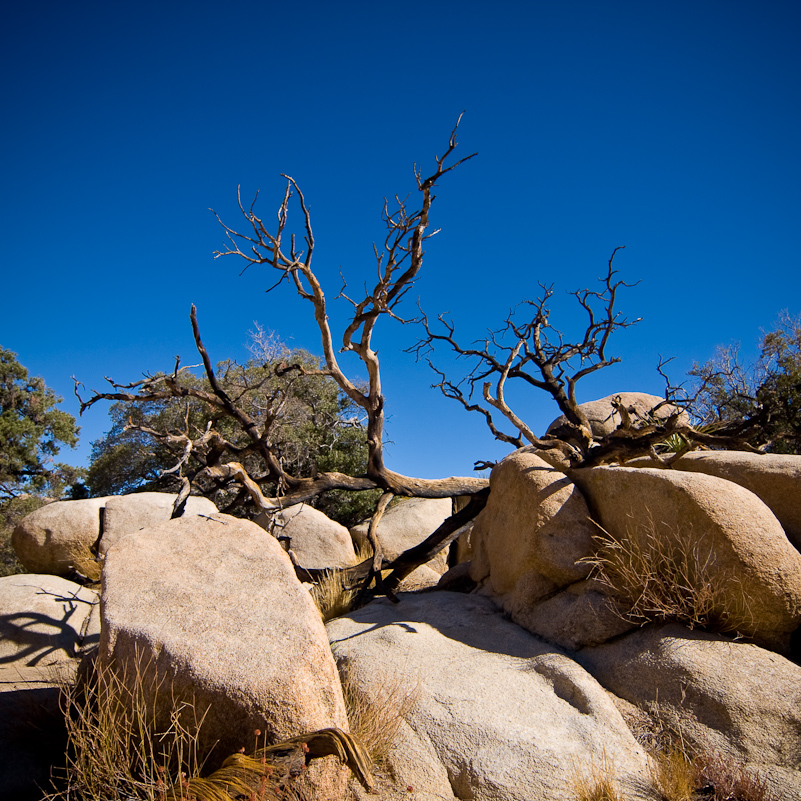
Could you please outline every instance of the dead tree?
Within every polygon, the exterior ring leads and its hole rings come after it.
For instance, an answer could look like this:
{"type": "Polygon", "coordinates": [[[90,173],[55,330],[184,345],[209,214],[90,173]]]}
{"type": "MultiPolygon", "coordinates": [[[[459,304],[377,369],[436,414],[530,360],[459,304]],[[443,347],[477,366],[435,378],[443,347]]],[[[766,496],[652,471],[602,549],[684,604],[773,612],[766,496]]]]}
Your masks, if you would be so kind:
{"type": "MultiPolygon", "coordinates": [[[[320,335],[325,365],[323,369],[311,370],[295,363],[280,368],[285,372],[296,370],[306,375],[323,375],[332,378],[353,403],[364,410],[367,420],[368,464],[366,477],[374,486],[397,495],[424,497],[447,497],[483,487],[479,479],[452,479],[424,480],[400,475],[385,467],[383,456],[384,401],[378,356],[371,343],[377,321],[384,315],[402,323],[409,322],[398,315],[398,305],[411,287],[423,264],[423,243],[437,232],[428,232],[430,211],[434,198],[433,190],[443,176],[476,154],[455,160],[457,121],[443,157],[436,157],[436,171],[424,178],[419,167],[414,171],[421,202],[418,210],[410,210],[407,201],[396,196],[394,210],[385,199],[382,216],[386,229],[383,244],[373,246],[378,280],[360,297],[351,297],[344,282],[337,297],[351,303],[354,315],[341,336],[341,352],[354,352],[366,368],[368,379],[366,388],[360,388],[346,376],[339,363],[327,312],[327,302],[321,283],[312,266],[315,245],[309,210],[304,196],[294,179],[286,175],[287,184],[283,200],[279,207],[276,228],[271,232],[254,210],[255,199],[246,209],[239,196],[240,210],[250,228],[247,233],[240,233],[220,221],[228,236],[229,247],[215,256],[238,256],[249,265],[262,265],[277,271],[279,278],[269,291],[288,281],[300,298],[310,303],[320,335]],[[297,197],[303,217],[305,248],[299,247],[295,235],[285,236],[292,195],[297,197]]],[[[330,478],[319,476],[309,482],[286,477],[288,491],[282,502],[306,499],[330,487],[323,485],[330,478]]]]}
{"type": "MultiPolygon", "coordinates": [[[[697,446],[730,447],[753,450],[745,439],[760,424],[758,419],[742,420],[713,431],[697,431],[688,413],[700,391],[691,396],[671,384],[664,371],[665,360],[656,367],[667,383],[663,400],[643,415],[625,407],[617,397],[612,404],[622,420],[614,431],[598,438],[577,399],[576,388],[580,380],[621,360],[608,354],[609,340],[615,331],[635,325],[640,319],[627,320],[616,308],[619,290],[630,285],[615,277],[614,260],[621,247],[613,251],[599,292],[587,289],[571,292],[586,316],[585,331],[574,341],[568,341],[562,331],[551,324],[549,303],[555,290],[541,283],[541,294],[536,301],[525,300],[510,311],[500,329],[488,332],[485,339],[466,348],[457,341],[454,323],[441,314],[433,326],[424,313],[421,319],[426,335],[411,350],[420,358],[425,358],[440,378],[433,386],[468,410],[482,415],[494,437],[515,447],[533,446],[555,467],[566,470],[628,460],[646,454],[661,462],[669,462],[697,446]],[[550,434],[538,437],[507,401],[506,387],[511,380],[551,395],[566,422],[550,434]],[[437,344],[444,344],[457,355],[473,363],[471,371],[458,382],[452,381],[427,358],[437,344]],[[674,437],[680,437],[681,446],[669,455],[662,455],[657,447],[674,437]]],[[[482,462],[479,467],[489,467],[492,463],[482,462]]]]}
{"type": "MultiPolygon", "coordinates": [[[[296,181],[285,174],[286,186],[273,228],[254,212],[256,201],[245,207],[238,192],[239,207],[247,226],[243,234],[219,220],[227,235],[228,246],[214,256],[235,256],[245,261],[245,268],[260,264],[278,273],[270,293],[287,283],[310,307],[321,338],[323,365],[317,369],[300,363],[281,363],[275,373],[288,378],[295,375],[327,376],[365,414],[368,454],[366,474],[353,476],[337,472],[323,472],[308,476],[294,475],[285,468],[270,437],[287,395],[274,392],[268,410],[259,423],[220,383],[202,340],[195,306],[190,315],[195,344],[201,358],[209,389],[198,388],[181,381],[182,369],[177,361],[172,372],[149,376],[137,382],[122,384],[109,379],[113,391],[96,392],[81,402],[81,413],[101,399],[133,403],[191,396],[213,408],[216,417],[231,420],[247,435],[247,445],[238,445],[225,438],[212,423],[202,431],[186,430],[165,432],[138,428],[174,449],[177,457],[174,470],[182,479],[182,488],[173,513],[178,516],[193,483],[201,477],[222,483],[236,482],[248,493],[256,509],[267,514],[309,500],[329,490],[384,490],[384,497],[373,520],[370,538],[376,552],[368,573],[394,566],[381,558],[374,527],[392,495],[437,498],[482,493],[488,482],[479,478],[420,479],[399,474],[385,466],[383,452],[384,404],[378,355],[372,344],[377,322],[385,316],[403,324],[409,322],[399,315],[399,305],[422,268],[425,241],[437,232],[429,230],[434,190],[441,178],[476,154],[455,159],[457,131],[461,115],[450,135],[446,151],[436,160],[436,168],[427,177],[415,166],[416,187],[420,201],[417,209],[396,195],[393,206],[385,199],[382,216],[386,231],[383,242],[373,247],[377,270],[376,282],[359,296],[349,292],[344,282],[337,296],[352,306],[352,317],[341,337],[341,351],[356,353],[368,374],[366,387],[348,378],[339,363],[322,283],[312,266],[315,244],[308,204],[296,181]],[[303,246],[288,228],[291,202],[295,197],[301,214],[303,246]],[[262,471],[257,475],[243,466],[244,457],[257,457],[262,471]],[[277,488],[274,495],[265,495],[261,487],[268,485],[277,488]],[[191,455],[200,466],[186,470],[191,455]]],[[[399,572],[409,571],[409,558],[398,560],[399,572]]]]}

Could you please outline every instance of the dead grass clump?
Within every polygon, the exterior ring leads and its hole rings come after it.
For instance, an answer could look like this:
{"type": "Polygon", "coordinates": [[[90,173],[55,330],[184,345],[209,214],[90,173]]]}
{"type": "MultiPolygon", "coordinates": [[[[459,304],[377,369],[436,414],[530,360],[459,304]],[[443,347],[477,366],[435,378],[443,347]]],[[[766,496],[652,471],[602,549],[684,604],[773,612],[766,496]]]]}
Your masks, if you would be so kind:
{"type": "Polygon", "coordinates": [[[65,554],[73,571],[86,579],[87,583],[94,584],[101,582],[102,570],[102,562],[98,560],[95,554],[87,544],[83,543],[71,543],[67,548],[65,554]]]}
{"type": "Polygon", "coordinates": [[[658,752],[652,755],[652,781],[662,801],[777,801],[761,777],[746,770],[734,760],[702,752],[692,758],[677,748],[666,752],[658,752]]]}
{"type": "Polygon", "coordinates": [[[419,684],[399,675],[382,677],[378,684],[371,684],[369,693],[361,686],[345,660],[338,660],[338,664],[351,733],[364,747],[374,762],[380,766],[385,763],[398,734],[404,718],[411,714],[419,701],[420,689],[419,684]]]}
{"type": "Polygon", "coordinates": [[[592,576],[619,602],[625,619],[641,624],[653,621],[678,621],[691,628],[697,627],[718,632],[735,634],[752,629],[753,618],[749,596],[739,577],[733,571],[720,569],[716,564],[714,551],[703,536],[694,536],[692,531],[679,532],[663,524],[658,526],[650,515],[647,519],[631,527],[624,536],[617,536],[598,526],[599,531],[595,536],[597,554],[583,561],[593,566],[592,576]]]}
{"type": "Polygon", "coordinates": [[[182,779],[199,771],[202,763],[197,746],[202,718],[191,703],[175,702],[172,706],[169,725],[161,732],[154,728],[156,706],[167,691],[162,687],[147,687],[145,666],[140,662],[133,668],[134,676],[97,663],[80,684],[65,686],[63,690],[63,709],[67,726],[68,744],[66,767],[62,774],[55,777],[57,790],[47,797],[53,800],[107,801],[125,798],[156,800],[164,799],[177,787],[180,793],[182,779]]]}
{"type": "Polygon", "coordinates": [[[613,769],[605,754],[600,764],[593,760],[588,768],[575,768],[572,783],[573,792],[577,801],[625,801],[622,793],[613,775],[613,769]]]}
{"type": "Polygon", "coordinates": [[[351,612],[358,593],[358,586],[351,586],[345,582],[338,571],[333,570],[324,574],[310,589],[310,593],[320,612],[323,622],[326,622],[351,612]]]}
{"type": "MultiPolygon", "coordinates": [[[[351,612],[360,587],[350,585],[344,581],[340,572],[336,570],[326,572],[310,589],[311,596],[320,611],[324,623],[351,612]]],[[[373,550],[369,541],[365,541],[356,548],[356,565],[373,557],[373,550]]],[[[381,575],[388,575],[388,570],[381,575]]]]}
{"type": "Polygon", "coordinates": [[[348,735],[337,730],[322,730],[275,745],[257,744],[261,731],[254,732],[255,742],[253,754],[236,753],[226,758],[218,770],[205,777],[200,776],[206,756],[199,747],[204,716],[192,701],[178,700],[164,682],[151,680],[146,661],[138,660],[130,675],[113,667],[96,665],[80,684],[63,687],[63,702],[68,738],[66,766],[54,776],[53,790],[44,801],[229,801],[240,797],[253,801],[302,801],[303,776],[308,758],[333,754],[349,765],[359,779],[369,785],[369,761],[360,746],[348,735]]]}
{"type": "Polygon", "coordinates": [[[697,785],[695,764],[680,747],[672,747],[665,751],[652,753],[651,768],[652,782],[662,801],[695,801],[697,785]]]}
{"type": "Polygon", "coordinates": [[[691,727],[695,719],[692,713],[665,707],[653,702],[646,710],[636,708],[624,717],[635,738],[649,754],[651,783],[661,801],[780,801],[768,789],[766,782],[759,776],[746,770],[737,760],[714,753],[693,735],[691,727]]]}
{"type": "Polygon", "coordinates": [[[769,790],[766,782],[758,775],[745,770],[741,765],[718,754],[696,759],[695,766],[695,773],[698,798],[708,801],[776,801],[774,796],[769,790]]]}

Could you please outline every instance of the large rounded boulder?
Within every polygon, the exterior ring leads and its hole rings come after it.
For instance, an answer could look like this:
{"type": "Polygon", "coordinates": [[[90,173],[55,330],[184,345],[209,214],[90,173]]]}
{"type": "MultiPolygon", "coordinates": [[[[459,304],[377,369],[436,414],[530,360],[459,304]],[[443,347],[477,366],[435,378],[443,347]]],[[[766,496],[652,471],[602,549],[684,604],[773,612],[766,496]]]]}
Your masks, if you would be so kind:
{"type": "Polygon", "coordinates": [[[343,568],[353,566],[357,561],[352,539],[348,529],[339,523],[330,519],[322,512],[306,504],[301,504],[270,514],[261,514],[255,522],[281,539],[285,538],[299,565],[309,569],[343,568]]]}
{"type": "Polygon", "coordinates": [[[595,679],[568,656],[513,623],[487,598],[457,593],[441,592],[402,596],[398,605],[382,599],[327,624],[331,645],[358,697],[393,710],[400,718],[398,736],[387,757],[391,773],[412,801],[501,801],[571,801],[576,798],[576,775],[607,766],[609,779],[619,786],[629,800],[652,798],[646,789],[649,762],[607,693],[595,679]],[[411,693],[414,703],[400,702],[411,693]],[[397,691],[388,694],[388,685],[397,691]]]}
{"type": "MultiPolygon", "coordinates": [[[[102,598],[103,625],[99,657],[101,665],[116,671],[126,682],[136,676],[147,694],[164,687],[161,698],[190,700],[197,712],[206,715],[201,731],[200,749],[212,751],[206,767],[213,770],[224,757],[254,743],[254,730],[259,729],[270,743],[329,727],[348,728],[340,683],[318,609],[297,579],[291,561],[274,537],[252,522],[219,514],[174,519],[124,538],[109,550],[104,568],[102,598]]],[[[336,798],[342,790],[345,777],[338,763],[330,757],[312,778],[317,798],[336,798]]],[[[157,702],[158,716],[167,718],[170,711],[157,702]]]]}
{"type": "MultiPolygon", "coordinates": [[[[12,543],[19,560],[28,572],[66,576],[85,570],[87,562],[93,561],[97,552],[103,557],[111,546],[125,536],[171,518],[176,495],[168,493],[144,492],[126,495],[53,502],[26,516],[15,529],[12,536],[12,543]]],[[[213,502],[203,497],[190,496],[186,502],[183,515],[212,515],[218,512],[213,502]]]]}
{"type": "MultiPolygon", "coordinates": [[[[419,544],[437,529],[452,513],[452,502],[450,498],[408,498],[387,509],[379,522],[377,529],[377,537],[385,557],[389,559],[394,559],[406,550],[419,544]]],[[[367,539],[369,521],[365,521],[350,529],[355,546],[361,547],[367,539]]],[[[444,549],[427,564],[441,576],[447,569],[447,549],[444,549]]]]}
{"type": "Polygon", "coordinates": [[[728,480],[746,488],[758,496],[771,510],[782,525],[787,536],[797,549],[801,550],[801,455],[761,454],[738,451],[696,451],[687,454],[672,464],[672,468],[679,470],[702,473],[728,480]]]}
{"type": "Polygon", "coordinates": [[[597,644],[630,628],[606,595],[587,579],[592,569],[588,561],[594,551],[593,535],[597,530],[590,520],[590,513],[582,493],[565,474],[554,468],[533,452],[522,449],[500,461],[493,470],[490,481],[491,493],[486,507],[476,519],[471,532],[472,556],[470,578],[481,586],[481,592],[494,598],[510,615],[514,621],[529,631],[563,647],[573,649],[592,643],[597,644]]]}
{"type": "MultiPolygon", "coordinates": [[[[588,420],[593,436],[600,438],[616,430],[622,421],[621,414],[612,406],[613,401],[619,401],[628,411],[633,423],[642,423],[648,421],[652,416],[659,419],[665,419],[678,410],[675,406],[665,403],[664,397],[638,392],[621,392],[578,405],[588,420]]],[[[546,433],[560,437],[568,421],[562,414],[550,424],[546,433]]]]}
{"type": "Polygon", "coordinates": [[[16,527],[12,535],[12,544],[20,561],[28,572],[63,576],[70,575],[78,562],[90,555],[96,546],[101,534],[101,513],[110,497],[97,498],[69,501],[59,501],[46,505],[26,516],[16,527]]]}
{"type": "Polygon", "coordinates": [[[532,573],[537,575],[546,595],[558,587],[563,587],[586,577],[591,569],[580,561],[592,552],[594,529],[589,520],[589,510],[580,492],[565,474],[553,468],[536,454],[521,450],[505,458],[493,469],[490,480],[491,492],[487,505],[475,521],[471,535],[473,553],[471,576],[475,581],[487,580],[495,595],[504,597],[515,591],[522,579],[532,573]]]}
{"type": "MultiPolygon", "coordinates": [[[[119,496],[113,496],[106,499],[105,510],[103,517],[103,530],[98,549],[103,556],[117,542],[122,538],[136,532],[171,519],[176,498],[176,494],[153,492],[142,492],[119,496]]],[[[215,515],[218,510],[212,501],[202,496],[191,496],[186,499],[182,516],[205,515],[215,515]]]]}
{"type": "Polygon", "coordinates": [[[788,652],[791,635],[801,622],[801,555],[788,540],[781,525],[769,508],[752,492],[732,482],[708,475],[649,468],[595,467],[573,471],[571,476],[583,492],[595,520],[621,544],[631,541],[643,548],[648,537],[670,543],[671,548],[691,557],[704,568],[705,582],[718,582],[716,589],[723,607],[744,611],[738,630],[758,643],[781,652],[788,652]]]}
{"type": "Polygon", "coordinates": [[[580,651],[575,658],[608,690],[643,709],[658,709],[664,721],[678,728],[697,750],[711,754],[717,753],[744,766],[752,773],[764,777],[777,798],[801,798],[801,667],[785,658],[749,643],[737,642],[715,634],[689,630],[677,624],[647,626],[609,643],[580,651]]]}

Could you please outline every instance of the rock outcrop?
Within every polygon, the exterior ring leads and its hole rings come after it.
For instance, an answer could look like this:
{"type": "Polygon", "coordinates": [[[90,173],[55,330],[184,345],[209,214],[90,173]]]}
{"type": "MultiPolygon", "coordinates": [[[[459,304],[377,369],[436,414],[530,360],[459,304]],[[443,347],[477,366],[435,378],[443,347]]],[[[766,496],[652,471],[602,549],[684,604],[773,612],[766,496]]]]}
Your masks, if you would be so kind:
{"type": "Polygon", "coordinates": [[[417,686],[417,706],[403,718],[400,737],[388,759],[396,783],[408,788],[411,801],[470,799],[474,801],[574,801],[576,772],[604,765],[621,786],[627,799],[637,799],[647,779],[647,760],[607,693],[588,673],[558,649],[549,646],[508,620],[489,599],[446,592],[403,596],[397,606],[383,599],[326,625],[334,653],[367,698],[385,684],[388,671],[404,670],[406,681],[417,686]]]}
{"type": "MultiPolygon", "coordinates": [[[[107,554],[103,577],[100,663],[130,678],[138,669],[147,692],[159,685],[170,688],[167,695],[191,701],[200,712],[209,709],[201,732],[201,747],[207,749],[217,742],[206,767],[212,770],[220,759],[254,743],[253,731],[260,728],[269,743],[328,727],[348,728],[339,680],[317,608],[296,578],[291,562],[276,540],[254,523],[219,514],[212,516],[175,519],[122,539],[107,554]]],[[[344,786],[345,774],[336,759],[328,758],[315,771],[309,770],[317,799],[336,799],[344,786]]]]}
{"type": "MultiPolygon", "coordinates": [[[[664,402],[664,397],[638,392],[621,392],[578,405],[588,419],[592,433],[596,438],[600,438],[614,431],[622,422],[620,414],[613,408],[612,402],[616,397],[627,407],[634,422],[644,422],[653,408],[664,402]]],[[[567,423],[567,418],[563,414],[550,424],[546,433],[558,436],[562,427],[567,423]]],[[[665,404],[655,411],[655,417],[665,419],[675,412],[676,408],[669,404],[665,404]]]]}
{"type": "Polygon", "coordinates": [[[763,777],[777,797],[801,798],[801,667],[776,654],[747,643],[738,642],[713,634],[689,630],[676,624],[649,626],[607,644],[579,652],[576,657],[608,690],[642,708],[658,705],[659,712],[669,724],[680,727],[682,734],[707,753],[719,753],[744,765],[748,770],[763,777]]]}
{"type": "Polygon", "coordinates": [[[753,492],[769,507],[781,524],[788,538],[797,549],[801,550],[801,455],[757,454],[738,451],[696,451],[687,454],[673,464],[674,469],[707,474],[733,482],[753,492]]]}
{"type": "MultiPolygon", "coordinates": [[[[26,516],[15,529],[12,536],[12,544],[20,561],[28,572],[70,576],[81,562],[93,558],[95,551],[103,555],[113,544],[128,534],[170,519],[176,495],[167,493],[142,492],[121,496],[115,496],[69,501],[59,501],[46,505],[26,516]]],[[[217,508],[207,498],[190,496],[187,500],[183,516],[216,514],[217,508]]]]}
{"type": "Polygon", "coordinates": [[[98,541],[101,533],[101,511],[110,498],[103,497],[72,501],[59,501],[46,505],[26,516],[16,527],[12,535],[12,544],[19,560],[30,573],[50,574],[59,576],[70,575],[77,561],[91,553],[98,541]]]}
{"type": "Polygon", "coordinates": [[[47,574],[19,574],[0,578],[0,672],[7,666],[12,667],[16,676],[26,679],[52,680],[63,674],[68,680],[75,671],[75,661],[80,648],[97,642],[99,635],[97,612],[98,596],[95,592],[63,578],[47,574]]]}
{"type": "MultiPolygon", "coordinates": [[[[0,761],[0,795],[33,801],[31,775],[42,781],[56,757],[42,758],[19,709],[34,691],[48,713],[35,724],[54,732],[54,753],[65,753],[52,674],[75,676],[76,656],[96,642],[97,666],[140,685],[162,729],[178,701],[205,718],[199,742],[209,772],[234,751],[255,746],[255,729],[270,743],[329,727],[348,729],[343,694],[332,651],[360,697],[394,714],[399,732],[386,761],[391,781],[379,797],[388,801],[575,801],[581,776],[611,779],[627,801],[654,799],[652,764],[625,721],[668,725],[701,755],[714,756],[765,780],[772,799],[801,797],[801,667],[785,658],[801,639],[801,555],[785,533],[801,540],[801,458],[706,452],[686,455],[671,470],[637,459],[636,465],[557,470],[529,447],[515,452],[494,466],[489,501],[455,550],[468,560],[447,571],[445,551],[410,575],[401,587],[400,604],[381,598],[325,626],[277,538],[286,536],[300,565],[312,569],[348,567],[357,561],[352,542],[366,538],[367,522],[349,532],[309,506],[292,507],[260,525],[217,513],[206,499],[191,499],[184,517],[170,521],[174,497],[155,493],[51,504],[26,517],[13,536],[24,565],[45,565],[54,572],[73,569],[76,552],[104,554],[102,608],[91,591],[56,576],[27,574],[0,579],[0,749],[12,758],[0,761]],[[632,597],[642,593],[645,578],[685,589],[682,600],[706,597],[706,615],[680,617],[653,604],[636,610],[645,627],[634,630],[632,597]],[[644,552],[657,544],[661,562],[631,573],[630,593],[597,571],[609,554],[644,552]],[[652,619],[678,617],[698,625],[731,619],[730,610],[738,610],[737,630],[755,645],[652,619]],[[415,702],[406,706],[386,694],[388,684],[415,702]]],[[[387,510],[377,532],[386,556],[392,558],[429,536],[451,513],[451,500],[412,499],[387,510]]],[[[314,760],[302,779],[309,801],[342,801],[349,772],[337,759],[314,760]]],[[[611,406],[598,402],[593,425],[610,425],[611,406]]],[[[660,399],[639,395],[644,410],[660,399]]],[[[352,787],[354,799],[376,798],[352,787]]]]}
{"type": "MultiPolygon", "coordinates": [[[[103,519],[103,528],[98,550],[103,555],[118,541],[129,534],[170,520],[176,498],[174,494],[154,492],[143,492],[126,495],[109,497],[106,501],[103,519]]],[[[218,510],[212,501],[204,497],[190,496],[186,500],[183,516],[214,515],[218,510]]]]}
{"type": "Polygon", "coordinates": [[[273,515],[260,515],[256,522],[277,537],[288,538],[289,546],[302,567],[310,569],[323,569],[347,567],[354,565],[357,561],[352,539],[348,529],[327,517],[324,513],[310,506],[304,504],[294,506],[273,515]]]}
{"type": "Polygon", "coordinates": [[[746,609],[739,630],[760,644],[783,653],[788,653],[791,635],[801,622],[801,554],[792,546],[775,516],[756,495],[732,482],[708,475],[648,468],[597,467],[574,471],[573,478],[584,494],[594,517],[605,529],[624,542],[627,537],[642,538],[651,534],[685,544],[685,550],[697,549],[702,562],[706,559],[720,577],[720,587],[723,603],[733,608],[744,605],[746,609]]]}
{"type": "MultiPolygon", "coordinates": [[[[394,559],[406,550],[422,542],[442,524],[451,515],[452,503],[450,498],[439,499],[409,498],[386,510],[377,528],[377,536],[385,557],[389,559],[394,559]]],[[[354,543],[359,547],[366,541],[370,521],[365,521],[350,529],[354,543]]],[[[447,570],[447,550],[444,550],[427,564],[440,575],[447,570]]]]}
{"type": "Polygon", "coordinates": [[[533,588],[528,592],[529,600],[534,601],[551,594],[556,589],[586,578],[591,568],[580,561],[592,553],[594,528],[589,520],[589,511],[581,493],[565,474],[555,469],[534,453],[519,451],[505,458],[493,469],[490,481],[491,492],[487,505],[475,521],[471,535],[473,553],[471,575],[475,581],[487,580],[494,594],[505,599],[517,591],[522,579],[529,585],[539,584],[542,589],[537,593],[533,588]]]}
{"type": "Polygon", "coordinates": [[[529,631],[563,647],[573,649],[589,643],[598,644],[630,628],[603,592],[586,579],[592,568],[585,561],[594,551],[593,535],[597,530],[590,520],[590,512],[580,490],[561,472],[552,467],[534,453],[522,450],[509,455],[495,466],[490,479],[491,493],[486,507],[476,519],[471,533],[472,557],[469,576],[481,586],[481,592],[496,599],[517,623],[529,631]]]}
{"type": "Polygon", "coordinates": [[[78,656],[96,644],[99,637],[98,599],[96,593],[70,581],[51,575],[22,574],[0,577],[0,798],[16,801],[40,801],[43,789],[50,789],[51,769],[65,765],[66,731],[60,703],[60,684],[74,680],[78,667],[78,656]]]}

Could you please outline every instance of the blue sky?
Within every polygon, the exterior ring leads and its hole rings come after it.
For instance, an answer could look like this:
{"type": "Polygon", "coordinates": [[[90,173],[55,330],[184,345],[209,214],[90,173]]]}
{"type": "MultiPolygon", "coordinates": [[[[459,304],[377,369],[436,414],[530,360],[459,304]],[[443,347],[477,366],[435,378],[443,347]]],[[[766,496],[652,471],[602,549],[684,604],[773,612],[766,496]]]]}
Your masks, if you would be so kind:
{"type": "MultiPolygon", "coordinates": [[[[658,354],[675,357],[670,374],[679,381],[694,362],[711,358],[716,345],[739,341],[748,355],[782,309],[801,312],[801,97],[801,3],[702,0],[663,2],[358,2],[46,2],[6,4],[0,27],[0,57],[4,74],[0,211],[2,288],[0,342],[65,398],[63,408],[77,414],[70,376],[101,390],[104,374],[125,381],[171,366],[175,355],[196,364],[187,313],[194,302],[212,359],[246,358],[247,333],[256,320],[291,344],[320,352],[309,311],[287,293],[264,294],[272,276],[211,255],[224,239],[209,209],[236,223],[236,186],[249,198],[258,188],[263,216],[272,216],[283,188],[280,172],[297,178],[311,206],[316,242],[315,265],[332,298],[339,289],[339,267],[355,286],[373,273],[371,242],[382,237],[381,198],[413,189],[412,164],[430,166],[462,109],[461,148],[480,155],[441,182],[432,218],[442,232],[428,243],[424,270],[413,292],[428,313],[450,312],[465,342],[498,325],[514,302],[537,295],[539,281],[556,284],[553,323],[578,337],[584,328],[565,291],[594,286],[615,246],[626,245],[616,262],[623,278],[639,284],[620,296],[621,311],[644,321],[616,337],[611,348],[624,362],[585,382],[582,401],[623,390],[659,391],[658,354]]],[[[470,473],[474,461],[504,454],[481,422],[429,388],[433,374],[403,351],[420,333],[386,320],[377,333],[387,399],[388,465],[399,472],[428,477],[470,473]]],[[[104,411],[95,406],[81,420],[81,446],[63,460],[85,463],[92,442],[109,427],[104,411]]],[[[546,397],[516,396],[521,415],[540,432],[559,412],[546,397]]],[[[331,311],[335,328],[346,318],[344,309],[331,311]]]]}

